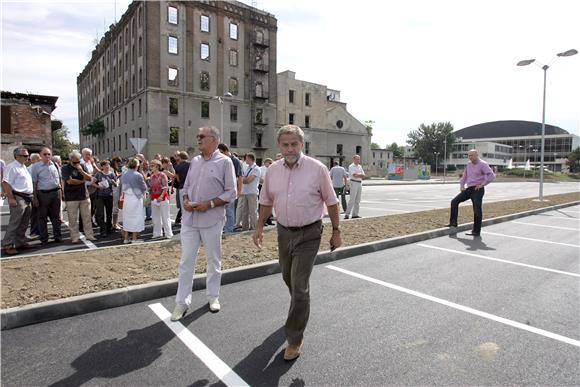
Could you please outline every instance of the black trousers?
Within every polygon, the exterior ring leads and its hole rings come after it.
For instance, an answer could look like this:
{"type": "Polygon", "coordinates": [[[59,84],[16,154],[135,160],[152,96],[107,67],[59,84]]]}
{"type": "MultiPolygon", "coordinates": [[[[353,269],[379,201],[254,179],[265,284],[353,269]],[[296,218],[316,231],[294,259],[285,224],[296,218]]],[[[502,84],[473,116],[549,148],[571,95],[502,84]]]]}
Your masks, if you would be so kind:
{"type": "Polygon", "coordinates": [[[471,199],[473,208],[474,218],[474,222],[472,232],[475,234],[480,234],[483,215],[482,214],[482,202],[485,191],[483,187],[478,190],[476,190],[474,186],[472,186],[459,193],[451,202],[450,220],[450,224],[457,224],[458,212],[458,208],[459,204],[470,199],[471,199]]]}
{"type": "Polygon", "coordinates": [[[337,197],[341,202],[343,211],[346,211],[347,205],[345,191],[345,187],[333,187],[336,195],[337,197]]]}
{"type": "Polygon", "coordinates": [[[49,237],[48,232],[48,226],[47,223],[50,218],[53,230],[53,237],[56,239],[62,239],[61,230],[60,210],[61,206],[61,190],[52,191],[52,192],[44,193],[39,191],[37,195],[39,204],[37,209],[38,217],[38,229],[41,242],[48,242],[49,237]]]}
{"type": "Polygon", "coordinates": [[[97,196],[96,203],[96,217],[97,223],[100,228],[101,234],[106,234],[112,232],[112,217],[113,201],[113,197],[97,196]]]}

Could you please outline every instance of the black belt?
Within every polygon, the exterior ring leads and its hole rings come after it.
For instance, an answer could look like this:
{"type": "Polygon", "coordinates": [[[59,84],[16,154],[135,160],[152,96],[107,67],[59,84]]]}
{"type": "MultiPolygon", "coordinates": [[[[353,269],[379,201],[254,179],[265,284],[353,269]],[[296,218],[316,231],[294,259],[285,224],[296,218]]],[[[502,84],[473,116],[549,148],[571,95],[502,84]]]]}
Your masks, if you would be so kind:
{"type": "Polygon", "coordinates": [[[54,192],[60,190],[60,187],[56,187],[56,188],[48,190],[39,190],[39,192],[44,193],[44,194],[54,192]]]}
{"type": "Polygon", "coordinates": [[[14,191],[12,191],[14,195],[27,199],[31,199],[33,195],[31,194],[25,193],[14,191]]]}
{"type": "Polygon", "coordinates": [[[320,224],[323,221],[319,220],[315,222],[304,226],[296,227],[290,227],[284,226],[278,222],[278,225],[283,228],[290,231],[298,231],[311,227],[311,226],[320,224]]]}
{"type": "Polygon", "coordinates": [[[352,182],[362,183],[362,181],[361,181],[350,179],[351,183],[352,182]]]}

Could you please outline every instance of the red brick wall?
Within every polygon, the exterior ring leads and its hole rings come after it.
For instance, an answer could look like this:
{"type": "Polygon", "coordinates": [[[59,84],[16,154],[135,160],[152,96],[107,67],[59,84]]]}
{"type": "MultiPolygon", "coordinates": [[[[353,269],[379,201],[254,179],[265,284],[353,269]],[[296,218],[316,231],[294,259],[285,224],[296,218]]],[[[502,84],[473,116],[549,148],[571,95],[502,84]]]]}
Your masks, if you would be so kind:
{"type": "Polygon", "coordinates": [[[51,128],[50,115],[42,113],[38,113],[38,110],[26,105],[12,105],[10,108],[11,120],[12,134],[16,135],[20,135],[24,138],[40,139],[49,143],[51,142],[51,128]]]}

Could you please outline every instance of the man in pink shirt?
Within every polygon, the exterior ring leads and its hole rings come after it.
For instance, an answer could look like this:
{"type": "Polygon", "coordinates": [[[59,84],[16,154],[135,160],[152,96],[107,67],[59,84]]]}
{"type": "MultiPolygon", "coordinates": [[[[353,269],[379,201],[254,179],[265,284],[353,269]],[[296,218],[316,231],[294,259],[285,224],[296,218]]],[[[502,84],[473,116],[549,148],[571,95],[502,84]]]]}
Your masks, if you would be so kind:
{"type": "Polygon", "coordinates": [[[285,326],[285,332],[288,342],[284,355],[285,360],[294,360],[301,354],[303,345],[303,335],[308,321],[310,308],[309,280],[320,244],[323,227],[324,206],[326,205],[333,229],[330,245],[331,250],[340,247],[342,243],[339,226],[339,212],[338,201],[326,167],[318,161],[301,153],[304,147],[304,133],[297,125],[285,125],[278,132],[278,145],[284,158],[274,162],[269,168],[260,195],[260,204],[259,217],[253,241],[260,249],[263,241],[263,228],[274,207],[277,218],[279,261],[283,278],[290,292],[291,298],[290,308],[285,326]]]}
{"type": "Polygon", "coordinates": [[[193,278],[198,250],[203,241],[207,262],[206,293],[209,300],[209,307],[212,312],[220,311],[219,295],[221,276],[221,239],[225,218],[225,206],[235,200],[237,195],[234,169],[231,159],[217,149],[219,142],[219,131],[213,127],[205,127],[198,130],[197,143],[201,154],[192,159],[184,184],[180,191],[184,211],[181,224],[181,237],[182,251],[178,270],[179,276],[175,307],[171,317],[171,321],[177,321],[184,316],[191,303],[193,278]]]}
{"type": "Polygon", "coordinates": [[[446,227],[457,227],[458,209],[459,204],[469,199],[472,201],[474,216],[474,222],[472,230],[466,234],[476,237],[480,236],[482,220],[482,200],[485,192],[484,187],[495,179],[495,175],[487,163],[479,158],[477,150],[473,149],[468,152],[469,161],[460,180],[460,192],[451,202],[450,221],[446,227]]]}

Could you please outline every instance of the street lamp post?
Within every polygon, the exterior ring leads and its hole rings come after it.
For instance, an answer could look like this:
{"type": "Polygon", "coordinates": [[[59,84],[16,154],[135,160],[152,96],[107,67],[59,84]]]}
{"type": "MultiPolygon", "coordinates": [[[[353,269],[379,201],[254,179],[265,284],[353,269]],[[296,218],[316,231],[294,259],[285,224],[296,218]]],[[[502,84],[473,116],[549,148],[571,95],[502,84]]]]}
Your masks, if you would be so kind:
{"type": "Polygon", "coordinates": [[[446,150],[447,148],[447,135],[446,133],[444,140],[444,177],[444,182],[446,182],[446,174],[447,156],[446,150]]]}
{"type": "Polygon", "coordinates": [[[437,176],[437,164],[438,166],[437,162],[438,154],[439,156],[440,152],[434,152],[435,156],[435,176],[437,176]]]}
{"type": "MultiPolygon", "coordinates": [[[[543,97],[542,120],[541,145],[540,166],[540,174],[539,197],[539,201],[543,201],[544,163],[545,132],[545,118],[546,96],[546,85],[547,71],[550,65],[552,65],[558,57],[566,57],[576,55],[579,51],[572,49],[567,51],[559,53],[557,55],[552,61],[549,65],[544,65],[538,64],[544,72],[543,87],[543,97]]],[[[517,66],[526,66],[536,62],[535,59],[526,59],[528,60],[523,60],[517,63],[517,66]]]]}
{"type": "Polygon", "coordinates": [[[229,92],[226,92],[223,96],[219,96],[215,97],[218,101],[220,104],[220,126],[219,130],[220,136],[220,141],[225,143],[225,141],[223,138],[223,108],[224,102],[223,97],[230,97],[234,96],[229,92]]]}

